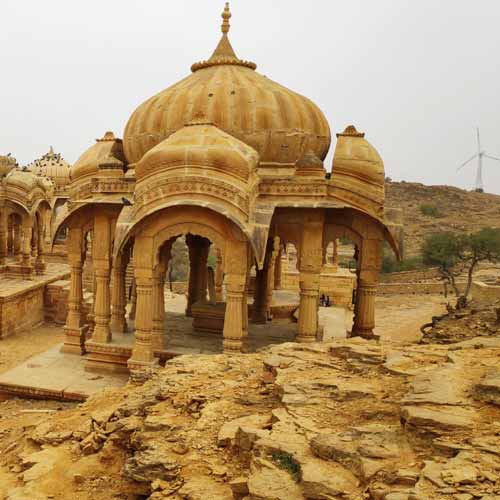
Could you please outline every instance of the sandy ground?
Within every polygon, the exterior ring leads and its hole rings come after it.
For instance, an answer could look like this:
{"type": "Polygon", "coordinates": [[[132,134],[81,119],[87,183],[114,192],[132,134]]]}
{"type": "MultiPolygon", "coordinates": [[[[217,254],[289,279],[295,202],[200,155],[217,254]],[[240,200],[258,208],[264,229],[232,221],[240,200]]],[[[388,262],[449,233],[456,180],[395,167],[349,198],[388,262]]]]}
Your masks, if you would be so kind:
{"type": "Polygon", "coordinates": [[[446,301],[443,296],[437,295],[395,295],[393,296],[379,296],[376,300],[376,332],[384,342],[415,342],[419,340],[421,336],[420,327],[425,323],[431,321],[432,316],[444,314],[445,310],[446,301]]]}
{"type": "Polygon", "coordinates": [[[0,374],[5,372],[25,361],[32,356],[43,352],[47,350],[51,347],[63,341],[64,335],[62,327],[43,325],[35,329],[16,334],[0,340],[0,374]]]}

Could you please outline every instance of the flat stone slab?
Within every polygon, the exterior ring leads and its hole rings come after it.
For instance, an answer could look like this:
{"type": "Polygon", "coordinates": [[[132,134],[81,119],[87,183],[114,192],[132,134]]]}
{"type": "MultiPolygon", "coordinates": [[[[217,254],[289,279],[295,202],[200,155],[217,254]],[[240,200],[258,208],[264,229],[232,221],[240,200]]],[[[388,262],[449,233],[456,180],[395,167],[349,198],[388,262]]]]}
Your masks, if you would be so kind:
{"type": "Polygon", "coordinates": [[[125,374],[94,374],[84,370],[86,358],[78,355],[74,355],[60,352],[61,344],[59,344],[41,354],[34,356],[16,367],[0,375],[0,393],[22,397],[79,401],[83,401],[96,392],[108,387],[120,387],[127,383],[129,377],[125,374]]]}
{"type": "Polygon", "coordinates": [[[59,280],[69,279],[70,275],[70,270],[68,264],[57,264],[49,263],[42,275],[33,274],[32,279],[23,279],[19,277],[14,278],[6,276],[1,276],[0,291],[0,299],[6,300],[19,294],[50,284],[59,280]]]}

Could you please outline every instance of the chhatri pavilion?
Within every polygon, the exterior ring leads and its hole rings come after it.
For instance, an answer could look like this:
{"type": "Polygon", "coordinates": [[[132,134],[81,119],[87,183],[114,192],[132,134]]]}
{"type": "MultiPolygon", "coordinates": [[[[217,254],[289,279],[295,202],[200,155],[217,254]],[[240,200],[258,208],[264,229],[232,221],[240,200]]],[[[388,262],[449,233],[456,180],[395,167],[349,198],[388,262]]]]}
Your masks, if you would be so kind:
{"type": "Polygon", "coordinates": [[[375,296],[385,240],[398,255],[398,226],[390,222],[384,209],[384,166],[378,152],[353,125],[337,134],[331,174],[326,171],[324,161],[331,145],[330,127],[320,109],[312,101],[257,73],[255,63],[238,58],[228,38],[231,14],[227,3],[222,16],[222,37],[210,58],[192,65],[190,75],[142,103],[131,115],[121,140],[109,131],[84,152],[70,170],[70,181],[64,185],[70,199],[57,216],[57,228],[67,228],[67,250],[71,273],[64,352],[87,353],[88,369],[125,369],[145,377],[169,345],[169,333],[165,327],[164,285],[173,242],[183,236],[189,249],[190,266],[186,314],[203,323],[204,319],[220,330],[224,353],[246,351],[249,319],[247,297],[252,267],[254,295],[251,321],[266,322],[276,269],[284,245],[292,244],[296,247],[300,294],[296,332],[296,342],[314,342],[318,335],[319,279],[327,246],[340,238],[347,238],[355,244],[357,283],[352,334],[371,339],[375,323],[375,296]],[[82,271],[91,251],[95,284],[91,326],[82,307],[82,271]],[[135,332],[127,332],[126,268],[133,268],[135,332]],[[208,296],[213,278],[206,263],[211,248],[219,257],[215,273],[216,297],[208,296]],[[115,338],[128,335],[134,345],[127,350],[115,338]]]}

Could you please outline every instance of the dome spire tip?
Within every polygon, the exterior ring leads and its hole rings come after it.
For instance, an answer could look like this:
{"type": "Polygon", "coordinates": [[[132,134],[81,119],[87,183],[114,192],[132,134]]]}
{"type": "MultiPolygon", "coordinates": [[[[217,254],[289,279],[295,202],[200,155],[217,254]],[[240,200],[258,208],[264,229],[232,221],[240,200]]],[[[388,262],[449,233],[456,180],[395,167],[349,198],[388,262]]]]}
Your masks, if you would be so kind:
{"type": "Polygon", "coordinates": [[[229,2],[226,2],[225,5],[224,10],[221,16],[223,20],[222,27],[221,25],[221,30],[223,34],[227,34],[229,31],[230,27],[229,20],[232,16],[229,5],[229,2]]]}

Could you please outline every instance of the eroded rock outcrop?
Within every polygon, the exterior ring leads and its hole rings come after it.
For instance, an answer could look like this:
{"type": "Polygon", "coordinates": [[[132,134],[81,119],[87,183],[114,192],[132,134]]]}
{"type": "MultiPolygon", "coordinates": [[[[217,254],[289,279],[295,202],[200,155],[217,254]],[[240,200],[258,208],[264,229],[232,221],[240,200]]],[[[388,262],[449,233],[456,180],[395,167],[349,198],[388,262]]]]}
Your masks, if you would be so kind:
{"type": "Polygon", "coordinates": [[[166,499],[243,499],[247,500],[304,499],[364,500],[495,499],[500,495],[500,411],[498,404],[498,362],[500,358],[500,344],[490,337],[484,342],[467,341],[446,345],[379,345],[374,341],[351,339],[316,345],[281,344],[252,355],[183,356],[172,360],[145,385],[107,391],[72,409],[53,414],[16,437],[0,433],[1,466],[18,482],[10,489],[8,499],[47,498],[56,487],[67,497],[76,491],[81,499],[135,498],[166,499]]]}

